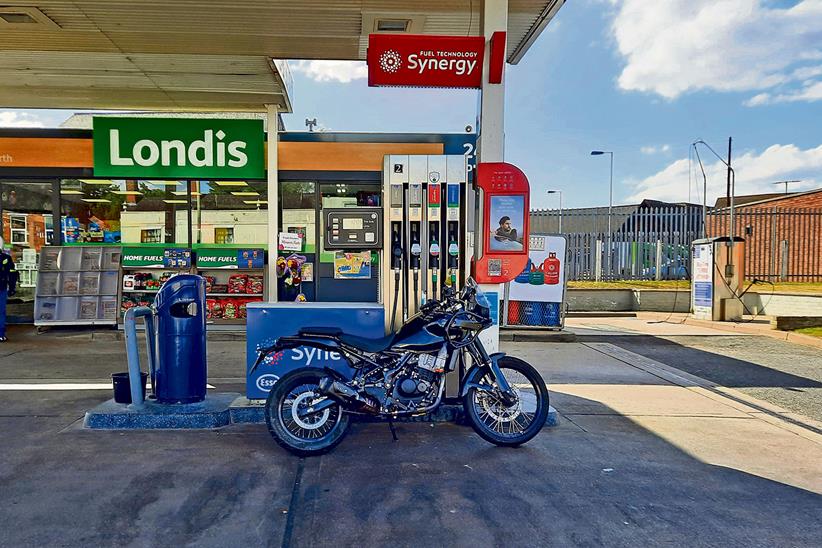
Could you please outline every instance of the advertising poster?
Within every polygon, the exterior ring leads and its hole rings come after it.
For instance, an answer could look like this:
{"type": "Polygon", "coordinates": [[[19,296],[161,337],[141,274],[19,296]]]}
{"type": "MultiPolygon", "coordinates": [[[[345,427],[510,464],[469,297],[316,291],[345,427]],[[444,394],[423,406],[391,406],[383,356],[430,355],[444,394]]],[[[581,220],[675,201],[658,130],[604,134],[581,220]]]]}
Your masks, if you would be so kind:
{"type": "Polygon", "coordinates": [[[491,197],[490,204],[491,233],[489,243],[489,250],[497,252],[519,252],[523,250],[523,235],[525,204],[525,196],[508,196],[500,195],[491,197]]]}
{"type": "Polygon", "coordinates": [[[509,294],[509,299],[517,301],[546,302],[562,303],[564,291],[566,243],[565,238],[560,236],[532,235],[530,240],[529,251],[529,261],[525,268],[510,285],[509,294]]]}
{"type": "Polygon", "coordinates": [[[334,275],[335,279],[371,279],[371,251],[353,252],[336,251],[334,261],[334,275]]]}
{"type": "Polygon", "coordinates": [[[287,232],[280,232],[278,236],[278,249],[281,251],[294,251],[298,252],[302,251],[302,246],[303,238],[299,233],[287,232]]]}
{"type": "Polygon", "coordinates": [[[713,303],[713,244],[695,244],[693,251],[693,265],[692,278],[693,282],[692,297],[692,305],[694,316],[698,319],[712,319],[713,303]]]}

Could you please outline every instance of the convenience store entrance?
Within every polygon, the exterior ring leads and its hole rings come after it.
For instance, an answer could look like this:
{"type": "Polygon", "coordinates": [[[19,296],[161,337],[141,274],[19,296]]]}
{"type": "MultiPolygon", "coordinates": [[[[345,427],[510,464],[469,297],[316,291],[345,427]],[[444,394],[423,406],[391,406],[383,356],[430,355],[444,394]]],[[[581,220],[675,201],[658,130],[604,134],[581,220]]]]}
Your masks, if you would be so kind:
{"type": "Polygon", "coordinates": [[[324,229],[323,209],[335,208],[382,207],[380,174],[376,172],[370,181],[366,176],[353,179],[329,174],[301,180],[280,180],[280,233],[286,235],[280,238],[280,249],[277,264],[278,300],[286,302],[298,300],[302,294],[310,302],[379,302],[379,254],[368,252],[371,267],[368,272],[357,275],[348,274],[339,267],[345,259],[345,252],[324,249],[324,229]],[[300,236],[302,242],[299,249],[291,234],[300,236]]]}

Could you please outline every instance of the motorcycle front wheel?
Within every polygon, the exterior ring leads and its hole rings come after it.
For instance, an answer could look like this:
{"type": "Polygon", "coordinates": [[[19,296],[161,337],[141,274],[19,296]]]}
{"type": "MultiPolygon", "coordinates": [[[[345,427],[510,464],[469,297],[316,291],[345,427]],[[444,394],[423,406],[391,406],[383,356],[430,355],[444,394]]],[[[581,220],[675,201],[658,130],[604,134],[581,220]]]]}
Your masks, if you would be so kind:
{"type": "Polygon", "coordinates": [[[349,418],[340,405],[336,404],[317,413],[305,414],[320,397],[318,389],[320,380],[325,375],[318,370],[303,369],[290,372],[277,381],[270,392],[265,404],[265,418],[269,431],[276,442],[282,447],[298,456],[308,456],[321,454],[328,451],[341,442],[347,431],[349,423],[349,418]]]}
{"type": "MultiPolygon", "coordinates": [[[[463,399],[464,409],[471,425],[478,435],[487,441],[502,446],[516,446],[526,443],[538,434],[545,423],[549,412],[549,397],[546,385],[539,373],[527,362],[511,356],[504,356],[498,361],[498,366],[506,380],[516,394],[516,400],[513,405],[507,407],[495,393],[473,388],[469,389],[463,399]]],[[[491,386],[495,384],[493,376],[489,371],[479,380],[479,384],[491,386]]]]}

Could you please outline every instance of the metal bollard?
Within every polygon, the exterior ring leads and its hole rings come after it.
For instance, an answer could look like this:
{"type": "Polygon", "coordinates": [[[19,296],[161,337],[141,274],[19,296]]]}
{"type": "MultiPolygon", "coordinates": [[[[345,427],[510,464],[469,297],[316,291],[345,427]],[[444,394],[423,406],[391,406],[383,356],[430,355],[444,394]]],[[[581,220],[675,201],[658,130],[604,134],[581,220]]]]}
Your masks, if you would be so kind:
{"type": "Polygon", "coordinates": [[[156,341],[154,323],[154,310],[149,307],[135,307],[126,311],[124,318],[124,329],[125,335],[132,406],[142,406],[144,402],[141,384],[141,370],[136,326],[138,317],[144,317],[149,375],[152,391],[154,387],[156,364],[156,341]]]}

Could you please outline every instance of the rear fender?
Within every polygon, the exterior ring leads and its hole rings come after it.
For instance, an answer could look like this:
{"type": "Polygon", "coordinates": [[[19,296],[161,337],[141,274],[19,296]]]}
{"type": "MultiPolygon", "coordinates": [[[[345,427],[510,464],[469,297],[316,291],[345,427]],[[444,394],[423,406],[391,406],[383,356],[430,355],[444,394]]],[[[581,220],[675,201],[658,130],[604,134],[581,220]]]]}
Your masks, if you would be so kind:
{"type": "MultiPolygon", "coordinates": [[[[463,385],[460,392],[460,397],[464,397],[472,387],[484,391],[490,391],[493,387],[479,382],[483,377],[489,374],[496,377],[490,365],[474,365],[467,373],[464,379],[463,385]]],[[[507,354],[500,352],[489,355],[494,368],[498,371],[497,362],[507,354]]]]}

